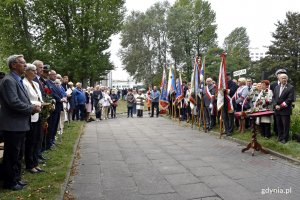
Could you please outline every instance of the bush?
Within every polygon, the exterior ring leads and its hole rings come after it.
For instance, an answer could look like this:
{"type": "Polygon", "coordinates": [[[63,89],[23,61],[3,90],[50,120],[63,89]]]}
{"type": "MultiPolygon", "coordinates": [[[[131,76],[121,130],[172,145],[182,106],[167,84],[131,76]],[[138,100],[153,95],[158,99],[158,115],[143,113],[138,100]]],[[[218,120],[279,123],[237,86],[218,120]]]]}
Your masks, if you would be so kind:
{"type": "Polygon", "coordinates": [[[293,109],[293,113],[291,117],[290,131],[291,135],[292,139],[298,140],[296,141],[300,142],[298,139],[300,138],[300,107],[299,109],[300,102],[298,99],[295,104],[295,108],[293,109]]]}

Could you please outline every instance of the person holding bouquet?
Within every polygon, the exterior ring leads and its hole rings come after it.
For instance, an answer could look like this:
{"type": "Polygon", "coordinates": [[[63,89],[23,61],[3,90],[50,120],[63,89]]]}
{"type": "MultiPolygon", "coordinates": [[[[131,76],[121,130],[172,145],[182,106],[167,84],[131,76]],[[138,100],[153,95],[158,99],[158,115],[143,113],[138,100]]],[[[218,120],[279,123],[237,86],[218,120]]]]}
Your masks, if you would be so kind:
{"type": "MultiPolygon", "coordinates": [[[[272,90],[269,89],[270,82],[267,80],[262,80],[261,83],[261,91],[258,95],[256,100],[254,104],[254,107],[260,111],[268,110],[272,109],[272,100],[273,94],[272,90]]],[[[271,136],[271,115],[265,115],[267,116],[262,116],[259,118],[257,118],[259,121],[261,129],[261,135],[267,139],[269,139],[271,136]]]]}

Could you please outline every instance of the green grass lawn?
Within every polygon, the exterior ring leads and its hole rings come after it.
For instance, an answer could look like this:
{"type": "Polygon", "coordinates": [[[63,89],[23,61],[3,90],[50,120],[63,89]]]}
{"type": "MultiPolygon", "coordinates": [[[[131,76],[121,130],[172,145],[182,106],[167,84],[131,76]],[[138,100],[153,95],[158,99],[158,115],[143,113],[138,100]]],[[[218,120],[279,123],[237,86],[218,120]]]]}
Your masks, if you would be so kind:
{"type": "Polygon", "coordinates": [[[50,150],[44,155],[50,159],[40,168],[46,169],[46,173],[36,174],[32,174],[26,171],[22,177],[24,181],[28,182],[28,185],[23,190],[19,191],[13,191],[0,189],[0,199],[3,200],[21,199],[40,200],[46,200],[57,199],[61,193],[63,188],[62,187],[64,183],[71,166],[71,162],[74,155],[74,145],[83,130],[84,122],[72,122],[68,125],[65,125],[65,129],[62,138],[62,142],[60,143],[59,139],[57,140],[58,146],[54,150],[50,150]]]}

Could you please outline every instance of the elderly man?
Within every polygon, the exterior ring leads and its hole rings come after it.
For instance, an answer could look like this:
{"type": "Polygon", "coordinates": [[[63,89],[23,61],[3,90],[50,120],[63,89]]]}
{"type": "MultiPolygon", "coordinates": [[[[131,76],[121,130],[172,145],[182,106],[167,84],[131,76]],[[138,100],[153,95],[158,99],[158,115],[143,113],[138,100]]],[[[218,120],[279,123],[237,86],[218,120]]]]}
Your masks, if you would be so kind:
{"type": "Polygon", "coordinates": [[[214,127],[216,123],[215,118],[216,112],[215,114],[214,110],[217,110],[213,108],[216,107],[215,103],[216,97],[215,99],[216,88],[214,84],[213,85],[213,81],[211,78],[207,78],[206,81],[206,86],[203,92],[204,98],[204,111],[206,126],[206,130],[210,130],[214,127]]]}
{"type": "MultiPolygon", "coordinates": [[[[277,77],[277,80],[274,82],[270,84],[270,89],[271,89],[273,93],[273,95],[276,87],[276,86],[280,85],[280,81],[279,78],[280,74],[287,74],[287,71],[284,69],[279,69],[275,72],[275,76],[277,77]]],[[[276,121],[276,117],[274,114],[274,119],[273,130],[276,136],[278,136],[278,133],[276,121]]]]}
{"type": "Polygon", "coordinates": [[[63,94],[60,86],[56,83],[55,83],[57,76],[56,71],[52,70],[50,70],[49,75],[49,80],[46,81],[46,83],[48,87],[51,91],[52,92],[51,94],[53,98],[54,98],[56,102],[55,106],[55,110],[53,111],[48,119],[48,125],[49,123],[46,146],[46,150],[49,149],[55,145],[55,137],[57,132],[60,119],[60,114],[62,110],[63,112],[63,102],[66,102],[66,99],[63,94]]]}
{"type": "Polygon", "coordinates": [[[156,108],[156,117],[159,117],[159,102],[160,92],[158,91],[156,86],[154,86],[152,91],[151,92],[150,96],[152,104],[151,115],[150,117],[153,117],[154,115],[154,108],[156,108]]]}
{"type": "Polygon", "coordinates": [[[292,113],[292,102],[294,102],[295,98],[295,93],[294,88],[291,84],[287,83],[288,81],[288,76],[285,74],[280,74],[279,77],[280,85],[276,86],[274,91],[273,100],[273,104],[275,108],[275,115],[278,133],[278,139],[281,143],[285,144],[288,140],[289,139],[290,117],[292,113]]]}
{"type": "Polygon", "coordinates": [[[12,55],[7,60],[10,71],[11,72],[2,79],[0,86],[0,102],[1,106],[0,111],[0,118],[1,124],[0,131],[3,131],[5,144],[4,149],[3,163],[4,167],[4,188],[15,190],[21,190],[26,184],[21,181],[21,162],[23,155],[24,141],[26,132],[30,130],[30,119],[32,114],[40,112],[41,108],[40,106],[31,104],[28,94],[26,91],[21,78],[25,71],[26,63],[23,55],[12,55]]]}

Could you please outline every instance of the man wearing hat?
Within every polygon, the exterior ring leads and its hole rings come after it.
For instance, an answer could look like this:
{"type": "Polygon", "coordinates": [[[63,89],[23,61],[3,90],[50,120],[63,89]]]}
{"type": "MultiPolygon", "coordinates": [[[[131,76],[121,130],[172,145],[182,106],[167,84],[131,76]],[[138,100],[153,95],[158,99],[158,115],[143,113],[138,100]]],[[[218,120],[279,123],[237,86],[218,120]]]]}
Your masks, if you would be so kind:
{"type": "Polygon", "coordinates": [[[278,139],[281,143],[285,144],[288,140],[289,139],[290,117],[292,113],[292,103],[294,102],[295,98],[295,94],[294,87],[290,84],[288,82],[288,76],[283,73],[279,75],[280,85],[277,85],[274,91],[273,99],[272,102],[274,106],[275,110],[275,115],[278,133],[278,139]]]}
{"type": "MultiPolygon", "coordinates": [[[[271,84],[270,85],[270,89],[271,89],[273,93],[273,95],[276,87],[276,86],[280,85],[280,81],[279,78],[280,74],[287,74],[287,71],[284,69],[278,69],[275,73],[276,78],[277,76],[277,81],[276,81],[271,84]]],[[[275,115],[274,114],[273,120],[274,118],[274,123],[273,130],[276,136],[278,136],[277,127],[275,115]]]]}

